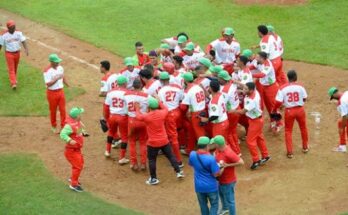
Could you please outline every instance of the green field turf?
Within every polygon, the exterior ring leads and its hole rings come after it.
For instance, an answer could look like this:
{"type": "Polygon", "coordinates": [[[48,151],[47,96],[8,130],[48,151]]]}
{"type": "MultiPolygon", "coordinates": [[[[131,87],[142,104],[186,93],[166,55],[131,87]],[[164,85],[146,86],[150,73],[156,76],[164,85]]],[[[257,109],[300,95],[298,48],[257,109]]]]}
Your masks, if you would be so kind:
{"type": "Polygon", "coordinates": [[[75,214],[93,215],[100,214],[113,214],[118,215],[125,214],[129,215],[140,214],[130,210],[122,208],[116,205],[108,203],[98,198],[93,196],[87,192],[81,193],[74,192],[68,189],[67,184],[57,180],[47,171],[42,162],[36,155],[10,154],[1,154],[0,159],[0,214],[8,215],[17,214],[60,214],[64,215],[75,214]]]}
{"type": "MultiPolygon", "coordinates": [[[[48,114],[48,104],[46,98],[46,91],[42,73],[41,71],[30,66],[21,61],[19,68],[18,85],[18,89],[14,92],[10,87],[6,63],[6,62],[2,52],[0,55],[0,116],[23,116],[27,115],[34,116],[40,116],[48,114]]],[[[67,101],[72,100],[72,98],[85,92],[80,88],[71,87],[65,89],[66,97],[67,101]]]]}
{"type": "Polygon", "coordinates": [[[264,23],[270,23],[274,25],[277,31],[283,38],[285,45],[285,58],[321,64],[327,64],[348,69],[348,47],[345,39],[348,33],[348,20],[344,16],[348,11],[348,1],[344,0],[329,1],[325,0],[312,0],[309,4],[302,6],[284,6],[280,7],[270,6],[240,6],[234,5],[232,0],[221,0],[217,1],[203,0],[194,0],[190,1],[184,0],[169,1],[161,0],[144,0],[140,1],[134,0],[73,0],[60,2],[49,0],[45,1],[39,0],[18,0],[14,1],[0,1],[0,6],[6,9],[40,22],[48,24],[68,34],[112,51],[122,56],[133,55],[133,46],[136,40],[144,41],[147,49],[153,48],[158,46],[160,39],[174,35],[181,31],[186,31],[192,37],[193,41],[197,42],[203,46],[218,37],[221,29],[226,26],[232,26],[236,31],[236,36],[241,43],[242,49],[259,42],[256,32],[256,25],[264,23]]]}

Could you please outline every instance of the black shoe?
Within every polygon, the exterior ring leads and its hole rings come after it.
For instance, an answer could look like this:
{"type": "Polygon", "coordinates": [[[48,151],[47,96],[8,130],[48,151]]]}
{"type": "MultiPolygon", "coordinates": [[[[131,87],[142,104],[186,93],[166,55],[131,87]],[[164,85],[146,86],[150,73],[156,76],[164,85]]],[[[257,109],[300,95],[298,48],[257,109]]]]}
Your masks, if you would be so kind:
{"type": "Polygon", "coordinates": [[[271,157],[269,156],[266,157],[261,159],[260,164],[261,165],[265,164],[265,163],[271,159],[271,157]]]}
{"type": "Polygon", "coordinates": [[[260,160],[256,162],[253,162],[250,168],[250,169],[254,170],[260,166],[260,162],[262,162],[260,160]]]}
{"type": "Polygon", "coordinates": [[[83,191],[82,187],[78,185],[76,186],[69,185],[69,188],[74,191],[79,192],[83,192],[83,191]]]}

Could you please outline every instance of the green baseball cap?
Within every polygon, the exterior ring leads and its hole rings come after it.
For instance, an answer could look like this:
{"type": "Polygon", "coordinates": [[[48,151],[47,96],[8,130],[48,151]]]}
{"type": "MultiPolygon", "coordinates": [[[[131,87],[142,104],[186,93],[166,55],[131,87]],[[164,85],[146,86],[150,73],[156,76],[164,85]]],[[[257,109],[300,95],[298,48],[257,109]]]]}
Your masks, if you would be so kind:
{"type": "Polygon", "coordinates": [[[187,72],[182,75],[182,76],[184,80],[188,82],[192,82],[193,80],[193,74],[191,72],[187,72]]]}
{"type": "Polygon", "coordinates": [[[184,49],[184,50],[193,51],[195,47],[193,43],[191,42],[189,43],[187,43],[184,49]]]}
{"type": "Polygon", "coordinates": [[[170,78],[169,73],[165,71],[163,73],[162,71],[159,75],[159,79],[162,80],[169,80],[170,78]]]}
{"type": "Polygon", "coordinates": [[[166,43],[162,43],[160,46],[160,48],[166,49],[170,49],[170,46],[166,43]]]}
{"type": "Polygon", "coordinates": [[[274,32],[275,30],[273,26],[272,25],[268,25],[266,26],[269,32],[274,32]]]}
{"type": "Polygon", "coordinates": [[[182,35],[178,37],[178,44],[184,43],[187,42],[187,38],[183,35],[182,35]]]}
{"type": "Polygon", "coordinates": [[[333,98],[333,95],[338,92],[338,89],[335,87],[331,87],[328,91],[329,97],[330,95],[330,100],[334,99],[333,98]]]}
{"type": "Polygon", "coordinates": [[[209,138],[205,136],[200,136],[202,137],[199,137],[197,144],[200,145],[206,145],[210,144],[210,139],[209,138]]]}
{"type": "Polygon", "coordinates": [[[149,96],[148,101],[148,102],[150,109],[157,109],[159,107],[159,103],[158,100],[151,96],[149,96]]]}
{"type": "Polygon", "coordinates": [[[213,138],[213,142],[218,145],[221,146],[225,144],[225,139],[222,135],[218,135],[213,138]]]}
{"type": "Polygon", "coordinates": [[[135,65],[134,61],[132,57],[126,57],[124,60],[124,64],[127,66],[134,66],[135,65]]]}
{"type": "Polygon", "coordinates": [[[212,65],[211,61],[207,58],[203,58],[205,57],[201,58],[197,61],[200,63],[205,66],[205,67],[210,68],[212,65]]]}
{"type": "Polygon", "coordinates": [[[253,54],[253,53],[250,49],[246,49],[242,51],[242,56],[244,56],[248,58],[250,58],[253,54]]]}
{"type": "Polygon", "coordinates": [[[234,32],[233,28],[229,27],[226,27],[223,32],[223,35],[233,35],[234,33],[234,32]]]}
{"type": "Polygon", "coordinates": [[[227,81],[231,80],[231,76],[229,75],[227,71],[223,70],[222,71],[218,73],[218,78],[220,78],[226,81],[227,81]]]}
{"type": "Polygon", "coordinates": [[[117,79],[117,83],[118,85],[122,85],[128,82],[127,78],[123,75],[120,75],[117,79]]]}
{"type": "Polygon", "coordinates": [[[209,67],[209,71],[213,72],[211,73],[217,73],[218,74],[224,69],[220,66],[216,65],[217,66],[211,66],[209,67]]]}
{"type": "Polygon", "coordinates": [[[62,60],[63,59],[59,58],[57,54],[50,54],[49,57],[49,61],[52,62],[56,63],[60,63],[62,60]]]}
{"type": "Polygon", "coordinates": [[[85,111],[84,110],[83,108],[75,107],[74,107],[70,110],[69,115],[70,117],[75,119],[76,118],[85,111]]]}

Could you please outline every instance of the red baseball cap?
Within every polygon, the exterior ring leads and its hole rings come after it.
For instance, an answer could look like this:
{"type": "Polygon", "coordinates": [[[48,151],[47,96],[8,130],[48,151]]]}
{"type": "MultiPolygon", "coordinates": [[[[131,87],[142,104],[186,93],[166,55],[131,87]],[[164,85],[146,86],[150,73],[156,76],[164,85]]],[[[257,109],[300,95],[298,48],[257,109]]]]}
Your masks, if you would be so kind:
{"type": "Polygon", "coordinates": [[[6,27],[10,27],[15,26],[15,21],[11,20],[9,20],[6,25],[8,26],[6,27]]]}

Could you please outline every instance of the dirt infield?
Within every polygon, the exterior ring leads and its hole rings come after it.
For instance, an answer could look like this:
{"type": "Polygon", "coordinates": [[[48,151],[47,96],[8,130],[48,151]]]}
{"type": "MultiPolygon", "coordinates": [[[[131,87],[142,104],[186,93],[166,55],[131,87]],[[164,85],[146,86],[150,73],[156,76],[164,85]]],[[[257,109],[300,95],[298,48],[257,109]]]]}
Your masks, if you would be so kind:
{"type": "MultiPolygon", "coordinates": [[[[329,150],[338,143],[336,123],[337,116],[335,104],[329,102],[327,94],[328,87],[335,85],[344,89],[348,80],[347,71],[330,67],[288,61],[284,64],[286,69],[294,68],[298,71],[300,79],[308,89],[309,99],[306,108],[308,112],[320,112],[322,116],[321,129],[316,131],[314,124],[314,118],[308,113],[308,123],[310,134],[311,151],[307,156],[301,153],[299,134],[297,126],[294,133],[295,153],[294,159],[290,160],[286,158],[283,140],[283,135],[275,137],[266,132],[266,139],[273,159],[265,167],[253,172],[248,169],[250,158],[244,142],[241,147],[247,165],[237,170],[239,179],[236,192],[238,214],[334,214],[348,210],[347,182],[348,170],[345,166],[348,161],[346,154],[335,154],[329,150]]],[[[42,68],[47,65],[47,55],[53,51],[41,43],[63,50],[62,58],[67,77],[73,86],[79,86],[87,90],[86,94],[77,98],[68,104],[68,108],[76,105],[84,107],[86,111],[83,120],[92,136],[86,140],[84,151],[86,164],[81,180],[85,189],[111,202],[149,214],[198,214],[198,207],[193,187],[193,174],[189,166],[184,167],[186,177],[184,181],[177,181],[174,173],[164,159],[160,158],[158,169],[158,175],[161,182],[158,186],[152,187],[146,186],[144,182],[149,177],[147,173],[133,173],[128,166],[121,167],[113,161],[117,156],[117,151],[112,152],[113,159],[107,160],[103,158],[105,136],[100,130],[97,122],[102,112],[102,100],[98,96],[100,74],[97,70],[76,60],[76,58],[83,59],[89,63],[97,65],[101,59],[109,59],[113,64],[114,68],[120,69],[122,60],[111,53],[97,48],[91,45],[72,38],[42,25],[0,9],[0,22],[2,23],[9,18],[15,19],[21,29],[27,36],[40,42],[29,41],[30,57],[23,57],[24,60],[35,67],[42,68]],[[68,57],[69,53],[75,57],[68,57]]],[[[0,117],[0,153],[16,152],[37,153],[43,160],[50,171],[64,182],[69,177],[70,169],[63,155],[64,145],[57,137],[49,132],[49,119],[45,117],[26,118],[22,117],[0,117]]]]}
{"type": "Polygon", "coordinates": [[[308,2],[307,0],[236,0],[234,1],[236,4],[245,5],[300,5],[304,4],[308,2]]]}

